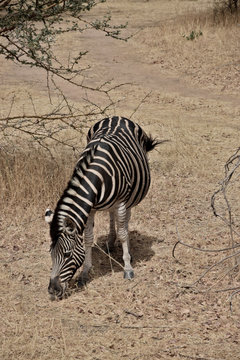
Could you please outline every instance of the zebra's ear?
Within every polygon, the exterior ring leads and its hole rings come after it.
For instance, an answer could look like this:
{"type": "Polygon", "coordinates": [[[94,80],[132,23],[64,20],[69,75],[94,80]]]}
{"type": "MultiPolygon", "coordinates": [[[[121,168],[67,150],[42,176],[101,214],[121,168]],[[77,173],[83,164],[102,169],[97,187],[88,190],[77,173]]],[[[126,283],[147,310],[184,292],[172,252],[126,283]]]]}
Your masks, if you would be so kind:
{"type": "Polygon", "coordinates": [[[45,214],[45,221],[50,224],[51,224],[54,214],[50,209],[46,209],[45,214]]]}
{"type": "Polygon", "coordinates": [[[71,234],[71,235],[75,233],[77,229],[76,225],[74,221],[68,217],[67,216],[64,220],[63,227],[63,231],[67,233],[67,234],[71,234]]]}

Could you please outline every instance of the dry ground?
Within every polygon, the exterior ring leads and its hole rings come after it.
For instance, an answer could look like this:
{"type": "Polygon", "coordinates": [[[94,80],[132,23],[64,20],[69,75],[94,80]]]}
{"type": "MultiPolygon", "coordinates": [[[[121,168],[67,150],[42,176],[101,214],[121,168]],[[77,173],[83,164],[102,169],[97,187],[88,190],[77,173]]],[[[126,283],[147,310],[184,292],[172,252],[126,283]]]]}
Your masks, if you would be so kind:
{"type": "MultiPolygon", "coordinates": [[[[233,300],[233,313],[229,308],[229,293],[213,291],[239,285],[239,274],[220,278],[232,265],[227,262],[216,268],[201,281],[199,286],[187,290],[180,286],[193,283],[211,264],[222,258],[223,254],[201,253],[179,246],[176,250],[177,261],[172,258],[172,249],[179,236],[186,243],[199,247],[215,249],[229,246],[228,229],[213,217],[210,207],[210,198],[224,174],[223,165],[239,145],[240,117],[239,89],[240,85],[240,44],[239,25],[213,26],[209,19],[194,17],[211,5],[209,1],[110,0],[97,9],[101,15],[110,9],[115,20],[129,23],[128,30],[137,34],[125,44],[90,32],[80,39],[77,34],[69,35],[60,43],[62,55],[81,44],[90,50],[87,61],[92,65],[91,82],[113,77],[115,83],[132,82],[132,86],[121,87],[114,95],[122,100],[112,112],[116,114],[130,116],[155,136],[171,140],[149,155],[153,181],[148,196],[133,212],[131,224],[131,237],[135,279],[130,282],[123,280],[122,269],[106,257],[98,248],[94,248],[94,266],[92,280],[85,289],[76,291],[66,300],[51,302],[46,291],[50,272],[49,240],[48,229],[43,220],[44,209],[49,205],[53,206],[70,175],[74,161],[62,156],[61,171],[55,178],[51,173],[57,174],[57,166],[40,153],[17,154],[11,162],[2,157],[1,162],[1,229],[1,359],[128,359],[132,360],[155,359],[202,359],[210,360],[239,359],[240,336],[239,301],[237,295],[233,300]],[[194,41],[188,41],[184,36],[193,31],[200,31],[204,34],[194,41]]],[[[30,90],[37,108],[48,107],[48,100],[45,79],[33,70],[22,69],[1,59],[1,77],[0,98],[7,99],[16,91],[15,112],[27,111],[32,105],[23,97],[30,90]]],[[[108,226],[106,214],[99,214],[95,227],[99,246],[104,246],[108,226]]],[[[81,98],[76,90],[67,89],[70,99],[81,105],[81,98]]],[[[239,186],[229,195],[234,201],[239,195],[239,186]]],[[[119,246],[113,256],[121,263],[121,250],[119,246]]],[[[9,110],[7,104],[3,102],[1,117],[9,110]]]]}

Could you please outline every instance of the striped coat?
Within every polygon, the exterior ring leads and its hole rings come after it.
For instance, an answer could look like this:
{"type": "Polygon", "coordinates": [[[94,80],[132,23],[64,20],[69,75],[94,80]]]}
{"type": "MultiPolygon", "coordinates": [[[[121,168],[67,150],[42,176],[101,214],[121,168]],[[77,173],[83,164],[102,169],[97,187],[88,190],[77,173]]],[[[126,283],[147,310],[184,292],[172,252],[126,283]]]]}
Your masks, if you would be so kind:
{"type": "Polygon", "coordinates": [[[128,229],[128,222],[130,218],[130,211],[132,207],[137,205],[147,194],[150,184],[150,172],[146,154],[160,143],[145,134],[139,125],[130,120],[120,117],[111,117],[98,122],[90,128],[87,138],[88,143],[75,167],[73,174],[63,194],[57,204],[54,215],[50,211],[46,217],[50,225],[50,233],[52,241],[52,253],[53,267],[49,287],[49,292],[61,297],[64,292],[68,281],[73,275],[77,268],[82,265],[85,246],[85,259],[82,276],[83,283],[88,278],[88,272],[92,265],[91,258],[91,251],[93,240],[93,221],[95,212],[99,210],[110,210],[110,231],[109,246],[112,247],[117,236],[121,242],[123,247],[124,277],[131,279],[134,274],[130,263],[128,229]],[[83,248],[83,233],[85,229],[85,243],[83,248]],[[115,222],[117,226],[117,235],[115,230],[115,222]],[[70,254],[69,259],[66,254],[70,254]]]}

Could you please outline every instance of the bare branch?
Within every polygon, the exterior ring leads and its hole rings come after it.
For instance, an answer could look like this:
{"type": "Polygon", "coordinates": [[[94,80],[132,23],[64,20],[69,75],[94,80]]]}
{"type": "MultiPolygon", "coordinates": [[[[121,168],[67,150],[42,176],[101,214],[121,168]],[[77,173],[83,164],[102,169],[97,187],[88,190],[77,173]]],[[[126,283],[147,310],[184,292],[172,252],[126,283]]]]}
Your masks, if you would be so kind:
{"type": "MultiPolygon", "coordinates": [[[[231,282],[234,274],[238,272],[240,261],[240,243],[235,241],[234,236],[240,238],[240,233],[236,230],[237,225],[234,224],[234,216],[237,216],[233,212],[232,208],[239,210],[239,208],[235,206],[236,198],[236,191],[234,191],[234,196],[229,201],[229,186],[237,183],[239,189],[239,182],[240,176],[239,172],[240,168],[240,146],[227,161],[224,168],[225,170],[225,174],[224,178],[220,183],[219,189],[215,191],[211,199],[211,205],[214,215],[220,219],[223,223],[227,225],[229,229],[230,239],[230,246],[218,249],[203,249],[186,243],[181,240],[177,224],[176,229],[178,241],[175,244],[172,250],[172,255],[175,259],[175,254],[177,246],[180,245],[196,251],[207,253],[220,253],[228,251],[232,253],[216,261],[211,265],[191,284],[182,286],[185,288],[192,288],[195,286],[213,270],[219,267],[223,269],[222,274],[218,275],[213,284],[209,287],[207,291],[212,290],[218,283],[222,282],[227,276],[231,276],[231,282]],[[218,209],[218,205],[217,200],[222,199],[221,205],[224,204],[224,210],[227,215],[222,215],[218,209]],[[235,264],[226,269],[225,263],[234,258],[235,264]]],[[[215,290],[216,292],[220,292],[237,290],[230,296],[230,304],[232,300],[232,297],[240,291],[240,286],[234,286],[215,290]]]]}
{"type": "Polygon", "coordinates": [[[137,112],[140,107],[151,94],[153,92],[151,91],[147,93],[139,103],[135,109],[134,110],[129,117],[131,119],[136,112],[137,112]]]}

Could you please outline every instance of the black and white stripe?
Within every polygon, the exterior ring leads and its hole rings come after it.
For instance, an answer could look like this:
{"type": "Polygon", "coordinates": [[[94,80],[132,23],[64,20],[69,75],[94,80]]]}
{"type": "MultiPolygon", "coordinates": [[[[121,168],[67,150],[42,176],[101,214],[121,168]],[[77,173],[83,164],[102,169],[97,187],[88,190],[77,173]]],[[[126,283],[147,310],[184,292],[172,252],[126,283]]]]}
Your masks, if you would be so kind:
{"type": "Polygon", "coordinates": [[[90,128],[87,138],[88,143],[77,164],[66,189],[58,202],[54,215],[48,213],[46,218],[50,219],[50,229],[53,266],[49,288],[49,292],[62,295],[65,290],[65,284],[73,275],[77,268],[81,266],[84,260],[84,252],[82,236],[85,228],[85,247],[86,257],[83,270],[83,279],[87,278],[87,274],[91,266],[91,250],[93,239],[93,220],[95,212],[99,210],[110,210],[110,238],[109,245],[113,245],[115,238],[115,221],[117,225],[117,235],[123,245],[124,274],[125,278],[133,278],[133,270],[130,264],[128,229],[128,222],[130,218],[130,209],[138,204],[147,194],[150,184],[150,173],[146,153],[154,148],[159,142],[146,135],[139,125],[125,118],[119,117],[111,117],[98,122],[90,128]]]}

